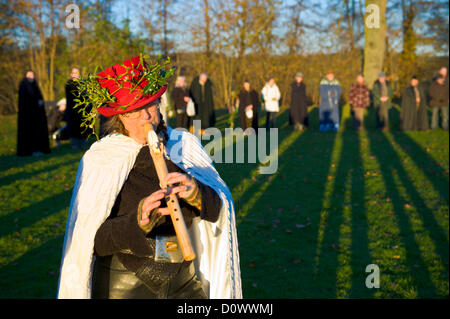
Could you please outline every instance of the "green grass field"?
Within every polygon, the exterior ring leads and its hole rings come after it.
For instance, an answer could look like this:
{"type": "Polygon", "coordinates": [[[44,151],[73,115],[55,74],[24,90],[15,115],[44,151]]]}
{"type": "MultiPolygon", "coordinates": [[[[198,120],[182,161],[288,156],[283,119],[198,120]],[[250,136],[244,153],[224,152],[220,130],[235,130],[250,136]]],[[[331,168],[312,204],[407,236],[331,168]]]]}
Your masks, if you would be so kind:
{"type": "MultiPolygon", "coordinates": [[[[233,194],[237,217],[244,298],[449,298],[449,133],[441,130],[422,132],[402,132],[398,130],[398,107],[391,110],[392,131],[383,133],[375,130],[373,109],[366,118],[367,131],[358,133],[352,130],[348,106],[342,109],[342,130],[337,133],[321,133],[317,131],[317,108],[310,108],[310,130],[295,133],[287,123],[287,112],[283,112],[278,119],[279,133],[279,156],[278,171],[272,175],[258,175],[258,164],[215,164],[233,194]],[[365,284],[368,274],[365,270],[368,264],[377,264],[380,270],[380,288],[368,289],[365,284]]],[[[55,298],[66,218],[77,167],[83,152],[73,152],[67,144],[42,157],[19,158],[15,156],[16,116],[2,116],[0,128],[0,298],[55,298]]],[[[228,115],[218,112],[218,127],[222,129],[227,125],[228,115]]]]}

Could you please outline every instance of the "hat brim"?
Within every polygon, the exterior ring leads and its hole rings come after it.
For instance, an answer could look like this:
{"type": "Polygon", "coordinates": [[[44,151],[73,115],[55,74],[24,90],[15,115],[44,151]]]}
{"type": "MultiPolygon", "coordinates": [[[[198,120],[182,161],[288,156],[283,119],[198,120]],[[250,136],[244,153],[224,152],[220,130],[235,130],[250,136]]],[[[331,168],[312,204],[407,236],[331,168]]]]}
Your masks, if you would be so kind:
{"type": "Polygon", "coordinates": [[[167,88],[167,85],[163,85],[160,89],[156,94],[152,95],[147,95],[143,96],[133,104],[129,106],[125,109],[115,108],[107,106],[103,106],[98,108],[98,112],[102,115],[106,117],[110,117],[115,115],[122,114],[133,111],[150,103],[156,100],[162,96],[165,92],[167,88]]]}

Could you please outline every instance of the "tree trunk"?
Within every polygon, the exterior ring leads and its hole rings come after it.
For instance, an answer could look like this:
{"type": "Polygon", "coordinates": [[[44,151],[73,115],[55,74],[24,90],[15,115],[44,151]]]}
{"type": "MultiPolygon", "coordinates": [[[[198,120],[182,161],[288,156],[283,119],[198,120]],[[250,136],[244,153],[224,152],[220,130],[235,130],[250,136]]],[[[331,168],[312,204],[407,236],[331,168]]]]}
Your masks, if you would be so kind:
{"type": "Polygon", "coordinates": [[[205,25],[204,29],[205,35],[205,44],[206,54],[209,59],[211,56],[211,36],[210,29],[211,21],[209,11],[210,7],[209,6],[209,1],[207,0],[203,0],[204,6],[204,13],[205,25]]]}
{"type": "Polygon", "coordinates": [[[364,45],[364,76],[370,88],[372,88],[374,81],[378,78],[378,73],[383,70],[386,45],[385,41],[387,28],[385,15],[387,0],[368,0],[366,3],[366,9],[364,19],[364,30],[365,34],[364,45]]]}

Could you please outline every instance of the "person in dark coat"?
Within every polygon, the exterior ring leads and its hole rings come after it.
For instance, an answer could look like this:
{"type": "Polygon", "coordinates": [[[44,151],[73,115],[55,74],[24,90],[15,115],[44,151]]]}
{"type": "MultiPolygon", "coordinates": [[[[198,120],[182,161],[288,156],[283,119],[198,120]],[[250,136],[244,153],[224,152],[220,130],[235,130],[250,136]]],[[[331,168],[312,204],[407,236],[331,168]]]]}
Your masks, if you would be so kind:
{"type": "Polygon", "coordinates": [[[290,115],[290,121],[294,126],[294,130],[303,130],[307,123],[308,118],[307,105],[306,86],[303,81],[303,73],[297,73],[294,81],[291,85],[291,92],[290,115]]]}
{"type": "Polygon", "coordinates": [[[442,119],[442,127],[444,130],[448,130],[449,120],[449,83],[446,79],[443,74],[439,74],[436,78],[432,83],[429,88],[429,95],[430,101],[429,105],[431,106],[432,110],[432,116],[431,127],[433,130],[439,128],[439,112],[441,113],[442,119]]]}
{"type": "Polygon", "coordinates": [[[426,97],[423,91],[419,86],[419,81],[416,76],[413,76],[410,83],[410,86],[406,87],[403,93],[402,99],[401,122],[401,129],[405,131],[410,130],[427,130],[429,127],[428,123],[427,106],[426,97]]]}
{"type": "Polygon", "coordinates": [[[253,128],[257,133],[258,125],[258,109],[259,103],[258,94],[255,90],[251,88],[251,83],[247,80],[243,83],[243,88],[240,92],[238,97],[239,113],[241,122],[241,126],[244,131],[248,128],[253,128]]]}
{"type": "Polygon", "coordinates": [[[189,91],[186,87],[186,81],[184,76],[179,76],[176,81],[175,86],[172,92],[172,101],[173,101],[176,114],[176,128],[182,128],[189,129],[189,117],[186,112],[187,103],[192,99],[189,96],[189,91]]]}
{"type": "Polygon", "coordinates": [[[46,114],[44,104],[44,100],[42,94],[32,71],[28,71],[25,78],[20,83],[19,87],[18,110],[18,124],[17,147],[17,156],[41,155],[44,153],[50,153],[47,122],[46,114]]]}
{"type": "Polygon", "coordinates": [[[392,107],[391,100],[393,95],[393,91],[390,82],[386,80],[386,75],[384,72],[380,72],[378,78],[375,82],[372,89],[373,103],[375,109],[377,114],[377,128],[385,131],[389,129],[389,111],[392,107]]]}
{"type": "Polygon", "coordinates": [[[213,98],[212,89],[213,84],[205,73],[203,73],[198,76],[194,78],[191,84],[190,89],[190,95],[193,100],[195,104],[196,115],[193,118],[193,120],[201,120],[201,126],[202,130],[215,125],[216,118],[215,115],[213,98]]]}
{"type": "Polygon", "coordinates": [[[79,69],[73,67],[71,74],[71,78],[67,82],[65,87],[66,97],[66,101],[67,103],[64,118],[66,120],[69,134],[70,135],[71,145],[73,149],[81,149],[86,148],[87,139],[91,132],[83,127],[81,127],[82,121],[82,114],[79,112],[80,108],[75,108],[76,102],[73,100],[79,99],[78,95],[78,91],[77,82],[80,78],[80,74],[79,69]]]}

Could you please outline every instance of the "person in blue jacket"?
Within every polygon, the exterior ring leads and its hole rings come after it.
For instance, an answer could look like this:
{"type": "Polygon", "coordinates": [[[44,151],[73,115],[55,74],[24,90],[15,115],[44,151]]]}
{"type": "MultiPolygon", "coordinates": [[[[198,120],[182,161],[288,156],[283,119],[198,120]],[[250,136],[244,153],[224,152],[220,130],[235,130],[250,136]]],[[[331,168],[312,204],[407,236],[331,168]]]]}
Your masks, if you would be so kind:
{"type": "Polygon", "coordinates": [[[339,102],[341,94],[341,87],[339,81],[334,77],[334,73],[331,69],[326,73],[326,77],[320,82],[320,96],[319,119],[319,131],[338,131],[339,127],[339,102]]]}

